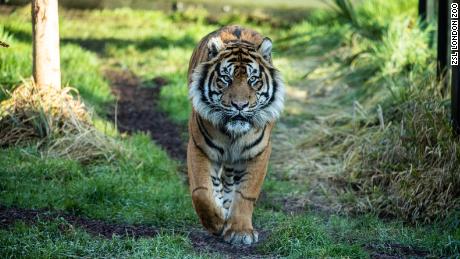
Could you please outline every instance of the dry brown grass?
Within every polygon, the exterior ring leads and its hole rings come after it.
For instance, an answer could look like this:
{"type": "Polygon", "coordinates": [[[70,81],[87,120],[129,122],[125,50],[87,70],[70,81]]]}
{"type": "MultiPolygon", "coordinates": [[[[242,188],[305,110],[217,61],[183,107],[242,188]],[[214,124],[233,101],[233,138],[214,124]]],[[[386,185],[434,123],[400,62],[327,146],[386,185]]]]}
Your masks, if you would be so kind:
{"type": "Polygon", "coordinates": [[[97,159],[112,159],[117,149],[114,142],[103,134],[97,131],[92,124],[90,113],[73,89],[68,87],[58,90],[46,87],[38,87],[31,81],[27,81],[15,89],[11,94],[10,98],[0,103],[0,147],[28,145],[35,142],[44,155],[66,157],[84,162],[88,162],[97,159]]]}
{"type": "Polygon", "coordinates": [[[347,157],[345,171],[348,176],[347,181],[353,184],[354,190],[358,195],[357,210],[370,210],[383,215],[399,216],[413,222],[418,221],[428,222],[437,219],[446,217],[450,212],[460,208],[460,144],[459,139],[453,136],[448,120],[449,116],[447,109],[442,103],[432,97],[425,96],[405,103],[399,107],[400,122],[388,125],[383,128],[370,128],[359,137],[347,157]]]}
{"type": "Polygon", "coordinates": [[[411,81],[397,81],[401,86],[408,85],[404,96],[397,100],[382,98],[385,89],[364,100],[362,105],[356,101],[352,104],[338,105],[334,101],[335,96],[346,96],[347,88],[341,88],[340,79],[328,79],[319,69],[310,74],[309,79],[301,89],[315,92],[315,87],[323,87],[318,78],[327,86],[334,86],[335,91],[326,92],[325,96],[313,96],[300,100],[290,96],[288,91],[285,117],[295,118],[301,116],[306,119],[295,127],[280,121],[273,137],[274,147],[271,164],[277,178],[301,183],[307,186],[310,191],[292,195],[308,200],[307,205],[314,207],[320,205],[329,211],[349,213],[373,212],[383,216],[398,217],[414,222],[428,222],[444,218],[454,211],[460,209],[460,140],[452,135],[449,119],[449,109],[444,97],[440,95],[440,86],[432,77],[416,77],[411,81]]]}

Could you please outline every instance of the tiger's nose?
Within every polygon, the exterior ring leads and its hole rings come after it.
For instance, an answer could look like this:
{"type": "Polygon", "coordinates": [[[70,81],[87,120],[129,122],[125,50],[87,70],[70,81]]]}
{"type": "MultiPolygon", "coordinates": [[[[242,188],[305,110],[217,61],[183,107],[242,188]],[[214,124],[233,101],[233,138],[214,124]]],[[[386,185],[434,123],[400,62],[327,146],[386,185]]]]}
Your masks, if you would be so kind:
{"type": "Polygon", "coordinates": [[[249,101],[231,101],[232,106],[236,108],[237,110],[241,110],[249,106],[249,101]]]}

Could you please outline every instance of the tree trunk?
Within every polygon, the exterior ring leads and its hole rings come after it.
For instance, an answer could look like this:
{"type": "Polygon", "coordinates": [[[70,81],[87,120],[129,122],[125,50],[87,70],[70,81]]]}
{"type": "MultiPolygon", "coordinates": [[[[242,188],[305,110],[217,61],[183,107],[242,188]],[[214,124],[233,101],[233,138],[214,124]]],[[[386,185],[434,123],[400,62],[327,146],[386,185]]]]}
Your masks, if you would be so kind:
{"type": "Polygon", "coordinates": [[[32,15],[33,37],[33,76],[36,84],[40,87],[51,87],[57,89],[61,87],[60,59],[59,40],[58,0],[32,0],[32,15]]]}

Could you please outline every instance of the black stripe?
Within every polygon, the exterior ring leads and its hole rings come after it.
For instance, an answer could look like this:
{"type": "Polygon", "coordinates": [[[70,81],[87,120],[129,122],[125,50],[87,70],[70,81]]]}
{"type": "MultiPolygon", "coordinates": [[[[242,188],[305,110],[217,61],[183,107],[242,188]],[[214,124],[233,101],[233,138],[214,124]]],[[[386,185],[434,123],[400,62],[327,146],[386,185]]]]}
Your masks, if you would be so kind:
{"type": "MultiPolygon", "coordinates": [[[[230,138],[233,136],[227,131],[223,125],[222,125],[220,126],[219,127],[219,131],[223,134],[230,138]]],[[[226,124],[228,121],[227,115],[223,120],[225,122],[222,124],[226,124]]]]}
{"type": "Polygon", "coordinates": [[[276,91],[277,91],[278,86],[277,82],[274,77],[275,69],[270,69],[270,74],[272,78],[273,88],[272,95],[267,103],[266,103],[260,108],[262,109],[266,107],[271,104],[274,100],[276,91]]]}
{"type": "Polygon", "coordinates": [[[194,144],[205,156],[209,158],[209,157],[205,151],[198,145],[192,133],[191,135],[192,139],[194,144]]]}
{"type": "Polygon", "coordinates": [[[241,179],[237,181],[235,181],[235,184],[238,185],[243,182],[247,181],[247,179],[241,179]]]}
{"type": "Polygon", "coordinates": [[[250,63],[254,61],[252,60],[247,58],[243,58],[241,61],[244,63],[250,63]]]}
{"type": "Polygon", "coordinates": [[[210,137],[210,135],[207,130],[206,127],[204,127],[202,123],[203,123],[201,118],[198,114],[196,117],[197,123],[200,129],[201,128],[202,128],[206,136],[210,137]]]}
{"type": "Polygon", "coordinates": [[[211,105],[211,104],[206,95],[205,94],[205,81],[206,81],[205,79],[207,75],[207,73],[204,77],[203,75],[201,79],[200,77],[200,84],[202,84],[202,86],[200,86],[201,90],[201,102],[202,100],[205,104],[210,105],[211,105]]]}
{"type": "Polygon", "coordinates": [[[220,65],[222,64],[218,63],[217,63],[214,69],[214,71],[218,72],[220,76],[220,65]]]}
{"type": "Polygon", "coordinates": [[[226,186],[233,186],[234,184],[235,183],[230,183],[225,180],[223,182],[225,187],[226,186]]]}
{"type": "Polygon", "coordinates": [[[208,70],[210,65],[208,64],[204,64],[202,68],[202,76],[199,80],[199,88],[203,89],[204,88],[204,84],[208,70]]]}
{"type": "Polygon", "coordinates": [[[220,59],[225,59],[235,54],[232,52],[228,52],[230,53],[226,53],[221,56],[220,59]]]}
{"type": "Polygon", "coordinates": [[[215,186],[219,186],[220,185],[220,181],[217,177],[211,176],[212,180],[212,184],[215,186]]]}
{"type": "Polygon", "coordinates": [[[268,143],[265,147],[254,156],[247,159],[250,160],[256,158],[262,154],[266,149],[268,147],[268,143]]]}
{"type": "Polygon", "coordinates": [[[217,150],[222,156],[224,152],[223,148],[222,148],[218,146],[210,139],[209,140],[210,136],[207,133],[207,132],[203,127],[198,119],[196,119],[199,127],[199,131],[200,131],[207,145],[212,148],[216,150],[217,150]]]}
{"type": "Polygon", "coordinates": [[[205,187],[199,186],[200,187],[196,187],[192,192],[192,195],[195,191],[203,189],[204,190],[209,190],[205,187]]]}
{"type": "Polygon", "coordinates": [[[217,91],[212,90],[211,85],[215,78],[219,76],[217,76],[218,73],[214,71],[212,71],[209,79],[208,88],[208,97],[211,101],[212,100],[212,96],[215,95],[220,95],[221,93],[217,91]]]}
{"type": "Polygon", "coordinates": [[[246,146],[243,148],[243,152],[244,152],[254,147],[260,143],[263,139],[265,133],[266,127],[265,125],[264,128],[262,132],[258,138],[252,143],[250,145],[246,146]]]}
{"type": "Polygon", "coordinates": [[[245,170],[236,170],[234,171],[235,175],[240,175],[245,174],[245,170]]]}
{"type": "Polygon", "coordinates": [[[238,175],[236,175],[233,177],[235,182],[239,182],[240,181],[242,177],[238,175]]]}
{"type": "Polygon", "coordinates": [[[240,192],[241,191],[235,191],[240,194],[242,198],[250,201],[254,202],[258,199],[255,198],[249,197],[247,197],[240,192]]]}
{"type": "Polygon", "coordinates": [[[269,96],[269,90],[270,84],[269,80],[268,75],[269,74],[265,73],[265,69],[261,66],[260,68],[261,72],[260,70],[261,76],[262,74],[265,79],[267,86],[267,91],[266,91],[262,93],[260,93],[260,95],[265,96],[268,100],[269,96]]]}
{"type": "MultiPolygon", "coordinates": [[[[207,86],[208,90],[208,92],[211,92],[210,79],[211,78],[208,78],[209,71],[209,66],[211,65],[205,65],[206,70],[204,71],[207,73],[203,73],[202,78],[200,78],[200,84],[202,84],[201,89],[201,99],[205,104],[210,105],[211,105],[211,101],[210,103],[211,98],[210,97],[205,95],[205,86],[207,86]],[[208,85],[205,84],[208,82],[208,85]]],[[[212,72],[211,74],[209,77],[211,77],[212,76],[212,72]]]]}

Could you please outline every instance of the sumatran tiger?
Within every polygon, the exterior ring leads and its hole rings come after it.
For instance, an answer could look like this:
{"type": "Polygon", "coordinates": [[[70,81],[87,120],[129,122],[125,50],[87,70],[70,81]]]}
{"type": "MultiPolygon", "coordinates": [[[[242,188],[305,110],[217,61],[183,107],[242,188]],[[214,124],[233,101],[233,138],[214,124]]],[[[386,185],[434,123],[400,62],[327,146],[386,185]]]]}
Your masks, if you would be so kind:
{"type": "Polygon", "coordinates": [[[203,38],[193,52],[189,65],[188,75],[189,95],[192,105],[192,112],[189,121],[189,138],[187,154],[188,173],[193,204],[202,224],[209,232],[222,237],[228,243],[249,245],[258,241],[258,233],[253,229],[252,218],[254,204],[258,198],[267,169],[271,148],[270,136],[275,121],[279,116],[283,108],[284,94],[284,87],[280,72],[272,65],[272,41],[255,31],[237,26],[227,26],[211,33],[203,38]]]}

